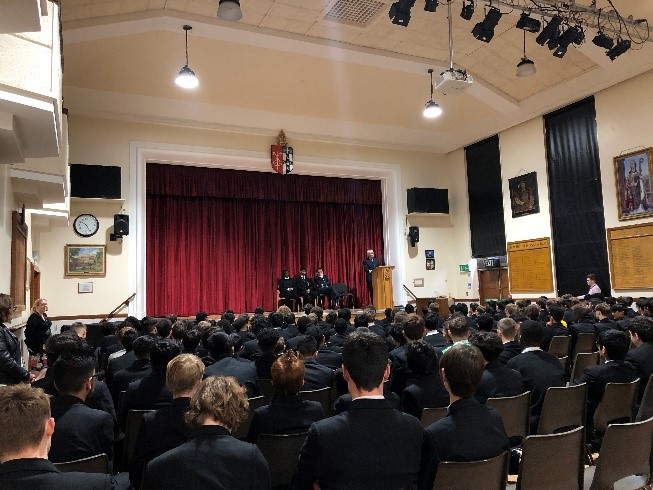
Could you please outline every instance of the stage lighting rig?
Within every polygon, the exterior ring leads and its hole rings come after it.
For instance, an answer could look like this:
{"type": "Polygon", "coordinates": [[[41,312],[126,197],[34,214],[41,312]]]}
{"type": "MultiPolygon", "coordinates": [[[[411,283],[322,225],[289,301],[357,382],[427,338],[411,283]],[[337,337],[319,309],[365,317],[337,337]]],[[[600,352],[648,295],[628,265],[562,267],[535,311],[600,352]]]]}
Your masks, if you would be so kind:
{"type": "Polygon", "coordinates": [[[592,43],[609,51],[614,45],[614,40],[605,34],[600,30],[593,39],[592,43]]]}
{"type": "Polygon", "coordinates": [[[584,34],[581,28],[577,26],[572,26],[567,29],[558,39],[558,45],[555,49],[553,53],[554,56],[560,58],[564,57],[570,44],[576,44],[578,45],[582,43],[584,39],[584,34]]]}
{"type": "Polygon", "coordinates": [[[555,38],[558,34],[559,28],[563,21],[562,17],[558,16],[554,16],[547,24],[542,31],[536,38],[536,43],[537,43],[543,46],[545,44],[553,38],[555,38]]]}
{"type": "Polygon", "coordinates": [[[470,21],[474,13],[474,0],[466,0],[468,1],[463,0],[463,5],[461,10],[460,17],[464,19],[470,21]]]}
{"type": "Polygon", "coordinates": [[[411,10],[414,5],[416,0],[399,0],[392,4],[389,11],[389,16],[393,24],[405,27],[407,27],[410,21],[411,15],[411,10]]]}
{"type": "Polygon", "coordinates": [[[502,15],[501,11],[497,8],[491,7],[487,12],[483,21],[476,24],[472,31],[473,36],[477,39],[487,43],[491,41],[494,36],[494,31],[502,15]]]}
{"type": "Polygon", "coordinates": [[[631,45],[631,41],[627,39],[623,40],[619,39],[614,47],[608,51],[607,51],[606,55],[613,61],[619,56],[623,54],[630,49],[631,45]]]}
{"type": "Polygon", "coordinates": [[[439,2],[438,0],[425,0],[425,3],[424,10],[428,12],[436,12],[439,2]]]}
{"type": "Polygon", "coordinates": [[[520,17],[519,21],[517,22],[516,27],[525,31],[533,33],[539,32],[541,26],[541,22],[537,19],[531,17],[529,13],[523,12],[520,17]]]}

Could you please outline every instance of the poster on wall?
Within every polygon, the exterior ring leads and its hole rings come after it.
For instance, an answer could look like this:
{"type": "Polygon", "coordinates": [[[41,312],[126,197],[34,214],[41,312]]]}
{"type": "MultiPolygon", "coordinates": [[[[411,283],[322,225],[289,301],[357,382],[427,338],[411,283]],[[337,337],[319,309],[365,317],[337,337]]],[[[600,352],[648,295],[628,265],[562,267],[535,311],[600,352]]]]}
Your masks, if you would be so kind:
{"type": "Polygon", "coordinates": [[[509,179],[509,188],[511,203],[512,217],[514,218],[539,213],[539,202],[536,171],[509,179]]]}
{"type": "Polygon", "coordinates": [[[614,158],[615,172],[615,178],[617,187],[618,219],[625,220],[653,216],[653,199],[651,195],[652,184],[651,179],[651,166],[653,158],[653,147],[625,154],[614,158]]]}

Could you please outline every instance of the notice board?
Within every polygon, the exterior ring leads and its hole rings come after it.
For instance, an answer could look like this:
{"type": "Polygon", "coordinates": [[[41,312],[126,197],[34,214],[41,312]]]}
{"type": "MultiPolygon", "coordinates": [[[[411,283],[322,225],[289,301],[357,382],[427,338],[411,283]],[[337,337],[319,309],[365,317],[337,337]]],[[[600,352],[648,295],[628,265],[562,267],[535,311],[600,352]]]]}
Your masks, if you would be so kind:
{"type": "Polygon", "coordinates": [[[542,238],[507,243],[507,255],[510,283],[510,293],[553,291],[554,290],[551,257],[550,237],[542,238]]]}
{"type": "Polygon", "coordinates": [[[612,228],[607,230],[607,237],[612,285],[615,290],[630,290],[653,289],[653,231],[653,223],[612,228]]]}

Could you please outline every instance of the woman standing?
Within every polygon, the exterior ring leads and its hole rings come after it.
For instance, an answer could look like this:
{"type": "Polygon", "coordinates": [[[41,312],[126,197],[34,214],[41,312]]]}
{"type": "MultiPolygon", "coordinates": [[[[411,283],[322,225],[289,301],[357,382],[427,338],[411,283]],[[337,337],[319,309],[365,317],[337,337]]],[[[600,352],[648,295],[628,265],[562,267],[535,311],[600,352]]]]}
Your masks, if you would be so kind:
{"type": "Polygon", "coordinates": [[[32,313],[27,321],[25,332],[25,342],[30,352],[30,368],[33,362],[38,370],[43,367],[42,357],[44,352],[44,344],[51,334],[50,328],[52,323],[47,316],[48,304],[46,299],[37,299],[32,308],[32,313]]]}
{"type": "Polygon", "coordinates": [[[11,321],[11,313],[13,306],[11,297],[5,294],[0,294],[0,385],[5,385],[16,384],[22,382],[32,381],[34,377],[26,370],[22,366],[22,360],[20,350],[20,344],[16,336],[3,323],[11,321]]]}

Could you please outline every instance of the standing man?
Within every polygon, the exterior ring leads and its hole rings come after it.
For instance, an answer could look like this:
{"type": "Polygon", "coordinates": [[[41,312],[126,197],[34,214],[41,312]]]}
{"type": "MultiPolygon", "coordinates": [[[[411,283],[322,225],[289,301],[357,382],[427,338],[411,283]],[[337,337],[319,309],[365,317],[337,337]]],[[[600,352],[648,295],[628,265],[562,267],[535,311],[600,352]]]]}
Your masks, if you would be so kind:
{"type": "Polygon", "coordinates": [[[370,301],[373,302],[373,292],[372,275],[372,271],[380,265],[379,261],[375,258],[375,254],[373,250],[369,249],[366,253],[367,257],[364,261],[363,264],[365,271],[366,276],[366,280],[370,297],[370,301]]]}
{"type": "Polygon", "coordinates": [[[586,281],[589,288],[587,295],[583,295],[576,297],[579,299],[587,299],[590,297],[596,297],[595,295],[601,295],[601,290],[596,282],[596,278],[597,279],[595,274],[588,274],[586,277],[586,281]]]}

